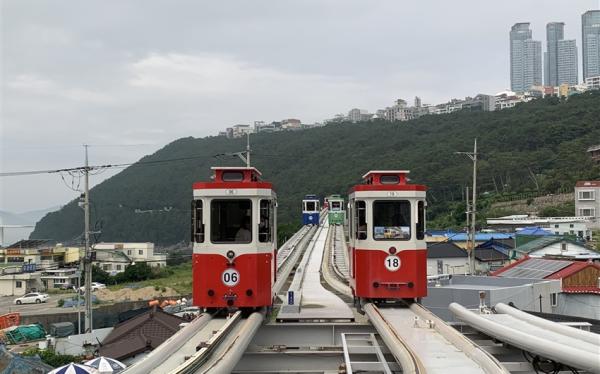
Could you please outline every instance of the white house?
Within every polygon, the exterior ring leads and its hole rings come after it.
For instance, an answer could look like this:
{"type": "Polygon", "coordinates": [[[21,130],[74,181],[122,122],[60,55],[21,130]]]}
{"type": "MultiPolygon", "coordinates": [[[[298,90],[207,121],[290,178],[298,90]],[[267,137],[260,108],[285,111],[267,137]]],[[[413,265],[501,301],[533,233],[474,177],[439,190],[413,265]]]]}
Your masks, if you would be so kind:
{"type": "Polygon", "coordinates": [[[77,268],[59,268],[61,269],[47,270],[43,271],[41,277],[42,282],[46,289],[59,288],[64,285],[78,286],[78,282],[77,278],[79,273],[77,268]]]}
{"type": "Polygon", "coordinates": [[[558,256],[581,260],[587,260],[600,261],[600,253],[591,250],[581,243],[558,236],[544,236],[517,247],[513,250],[516,252],[514,258],[520,258],[527,255],[533,258],[539,258],[547,256],[558,256]]]}
{"type": "Polygon", "coordinates": [[[96,259],[94,263],[109,273],[114,274],[125,271],[126,266],[136,263],[145,262],[151,267],[166,267],[166,254],[154,254],[154,243],[99,243],[94,245],[94,249],[96,253],[96,259]]]}
{"type": "Polygon", "coordinates": [[[598,229],[600,226],[600,181],[580,181],[576,183],[575,190],[575,210],[576,216],[591,220],[590,227],[598,229]]]}
{"type": "Polygon", "coordinates": [[[43,290],[43,285],[41,281],[41,272],[24,272],[20,273],[0,275],[0,296],[21,296],[34,290],[39,291],[43,290]]]}

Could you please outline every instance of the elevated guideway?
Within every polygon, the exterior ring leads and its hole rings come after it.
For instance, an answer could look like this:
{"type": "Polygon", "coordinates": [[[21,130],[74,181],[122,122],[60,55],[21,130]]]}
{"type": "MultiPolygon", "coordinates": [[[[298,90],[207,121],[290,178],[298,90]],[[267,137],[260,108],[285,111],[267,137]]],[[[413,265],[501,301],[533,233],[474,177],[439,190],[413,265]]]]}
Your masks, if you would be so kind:
{"type": "Polygon", "coordinates": [[[282,307],[277,316],[277,321],[305,321],[326,320],[330,321],[337,320],[354,320],[354,314],[351,308],[341,299],[329,290],[325,289],[321,283],[321,267],[326,249],[330,244],[329,235],[330,227],[326,220],[319,228],[309,245],[301,261],[297,267],[295,275],[288,292],[288,300],[282,307]]]}
{"type": "MultiPolygon", "coordinates": [[[[244,319],[239,311],[229,318],[214,318],[209,314],[205,313],[196,318],[141,360],[126,369],[123,373],[130,374],[187,373],[204,372],[210,368],[221,368],[225,365],[223,373],[231,371],[243,353],[252,338],[264,320],[264,311],[255,313],[244,319]]],[[[303,227],[290,238],[281,248],[277,255],[277,275],[278,281],[274,286],[274,292],[278,292],[281,288],[311,235],[315,232],[316,228],[303,227]]]]}
{"type": "Polygon", "coordinates": [[[495,314],[486,309],[479,311],[472,311],[457,303],[452,303],[449,307],[456,317],[475,329],[489,336],[494,339],[527,352],[534,357],[535,356],[568,366],[566,370],[576,369],[600,374],[600,335],[566,326],[537,317],[500,303],[494,307],[495,314]]]}
{"type": "MultiPolygon", "coordinates": [[[[364,308],[365,313],[383,341],[402,369],[402,373],[442,373],[455,372],[463,374],[495,373],[508,374],[509,372],[497,359],[419,304],[393,307],[385,306],[379,307],[371,303],[367,303],[364,308]]],[[[334,288],[350,297],[352,293],[346,283],[346,278],[342,276],[344,268],[334,270],[340,264],[344,264],[343,258],[334,259],[333,253],[329,264],[323,264],[323,274],[326,281],[334,288]]],[[[353,362],[346,356],[346,366],[361,368],[380,368],[378,372],[391,372],[391,367],[387,361],[382,358],[376,363],[353,362]]],[[[344,245],[336,250],[332,250],[340,256],[347,253],[344,245]]],[[[372,341],[369,345],[375,347],[374,337],[363,337],[372,341]]],[[[339,230],[336,235],[343,237],[343,231],[339,230]]]]}

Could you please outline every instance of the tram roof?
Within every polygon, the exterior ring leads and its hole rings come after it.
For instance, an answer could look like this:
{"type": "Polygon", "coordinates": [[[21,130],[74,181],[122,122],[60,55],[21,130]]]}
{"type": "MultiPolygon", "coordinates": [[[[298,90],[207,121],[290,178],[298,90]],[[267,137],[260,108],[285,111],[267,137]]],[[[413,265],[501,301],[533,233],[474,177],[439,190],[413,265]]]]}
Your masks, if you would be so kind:
{"type": "Polygon", "coordinates": [[[253,171],[259,175],[263,175],[262,174],[259,170],[254,167],[235,167],[237,166],[229,167],[223,167],[219,166],[217,167],[211,167],[211,170],[215,170],[215,171],[219,170],[236,171],[242,171],[249,170],[253,171]]]}
{"type": "Polygon", "coordinates": [[[400,174],[405,175],[410,173],[410,171],[408,170],[371,170],[362,176],[362,179],[365,179],[372,175],[379,175],[384,174],[388,175],[393,174],[398,175],[400,174]]]}

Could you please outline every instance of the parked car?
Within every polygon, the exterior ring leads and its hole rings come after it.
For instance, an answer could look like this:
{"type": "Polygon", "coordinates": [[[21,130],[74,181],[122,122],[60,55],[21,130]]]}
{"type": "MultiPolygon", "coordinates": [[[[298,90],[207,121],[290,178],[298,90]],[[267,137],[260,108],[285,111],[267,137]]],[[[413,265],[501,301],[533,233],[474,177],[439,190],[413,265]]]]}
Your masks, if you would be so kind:
{"type": "Polygon", "coordinates": [[[34,303],[38,303],[47,302],[49,296],[48,294],[33,292],[35,293],[31,293],[25,294],[25,295],[14,300],[14,304],[21,305],[21,304],[34,303]]]}
{"type": "MultiPolygon", "coordinates": [[[[98,282],[92,282],[91,284],[91,288],[92,292],[97,290],[106,288],[106,285],[98,282]]],[[[85,291],[85,285],[81,287],[80,286],[79,291],[82,293],[86,292],[85,291]]]]}

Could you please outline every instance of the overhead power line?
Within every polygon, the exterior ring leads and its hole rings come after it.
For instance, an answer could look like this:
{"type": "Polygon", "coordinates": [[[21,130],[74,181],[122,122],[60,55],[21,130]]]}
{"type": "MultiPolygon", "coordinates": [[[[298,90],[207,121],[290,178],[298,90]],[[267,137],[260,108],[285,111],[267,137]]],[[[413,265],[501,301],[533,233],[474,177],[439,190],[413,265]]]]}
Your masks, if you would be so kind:
{"type": "Polygon", "coordinates": [[[91,171],[99,171],[107,169],[111,169],[122,168],[132,166],[148,166],[165,163],[185,161],[204,158],[208,156],[191,156],[189,157],[185,157],[169,159],[146,161],[141,161],[129,163],[94,165],[69,168],[26,171],[8,172],[0,173],[0,177],[2,177],[36,175],[68,172],[82,172],[86,170],[91,171]]]}

